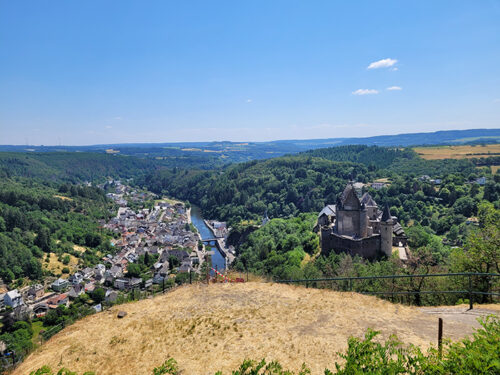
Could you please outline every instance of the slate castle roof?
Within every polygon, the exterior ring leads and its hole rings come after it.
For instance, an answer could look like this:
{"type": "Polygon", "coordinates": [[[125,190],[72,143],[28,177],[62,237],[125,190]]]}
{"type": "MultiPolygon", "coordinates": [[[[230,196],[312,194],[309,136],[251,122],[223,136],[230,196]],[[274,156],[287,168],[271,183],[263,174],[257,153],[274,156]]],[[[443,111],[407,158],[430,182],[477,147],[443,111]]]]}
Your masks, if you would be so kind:
{"type": "Polygon", "coordinates": [[[377,206],[377,204],[373,199],[369,193],[365,193],[360,200],[361,204],[363,204],[366,206],[378,207],[377,206]]]}
{"type": "Polygon", "coordinates": [[[390,220],[392,220],[392,216],[390,212],[390,210],[388,204],[386,204],[384,208],[381,220],[382,222],[386,222],[390,220]]]}

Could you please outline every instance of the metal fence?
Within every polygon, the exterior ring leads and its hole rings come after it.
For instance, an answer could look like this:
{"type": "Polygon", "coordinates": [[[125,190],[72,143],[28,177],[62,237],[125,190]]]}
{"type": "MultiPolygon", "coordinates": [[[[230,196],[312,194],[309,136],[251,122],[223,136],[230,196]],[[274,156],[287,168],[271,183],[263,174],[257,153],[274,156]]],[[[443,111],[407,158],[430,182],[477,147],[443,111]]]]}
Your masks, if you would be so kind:
{"type": "MultiPolygon", "coordinates": [[[[282,283],[305,285],[307,287],[326,288],[341,291],[354,291],[363,294],[379,295],[389,299],[396,300],[398,296],[412,296],[415,303],[420,306],[424,295],[454,295],[463,296],[468,302],[471,310],[474,302],[485,302],[485,297],[495,301],[500,295],[500,274],[494,273],[440,273],[438,274],[419,274],[341,277],[287,280],[274,280],[275,282],[282,283]],[[447,279],[448,283],[444,286],[456,285],[457,289],[426,289],[426,280],[447,279]],[[450,282],[450,277],[455,280],[450,282]]],[[[432,286],[439,286],[440,282],[434,282],[432,286]]],[[[400,302],[411,302],[410,298],[400,302]]]]}

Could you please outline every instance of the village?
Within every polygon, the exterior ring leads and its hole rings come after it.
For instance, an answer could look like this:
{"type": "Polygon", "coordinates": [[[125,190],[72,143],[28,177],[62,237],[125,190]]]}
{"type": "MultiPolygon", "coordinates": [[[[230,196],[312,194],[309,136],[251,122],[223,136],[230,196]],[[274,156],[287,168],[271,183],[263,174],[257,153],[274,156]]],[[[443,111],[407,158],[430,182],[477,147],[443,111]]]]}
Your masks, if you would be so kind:
{"type": "Polygon", "coordinates": [[[84,293],[91,295],[98,288],[102,289],[104,295],[101,301],[92,306],[97,312],[101,311],[103,302],[109,305],[117,302],[120,297],[137,290],[152,290],[164,288],[166,284],[172,284],[176,281],[188,279],[199,273],[210,252],[205,250],[199,234],[191,222],[190,207],[182,202],[164,199],[157,199],[154,194],[137,190],[118,181],[109,181],[106,186],[100,185],[108,191],[107,196],[119,206],[116,215],[107,222],[100,223],[102,228],[115,233],[115,238],[110,244],[117,250],[112,254],[106,254],[101,258],[102,262],[92,267],[80,268],[65,278],[62,276],[52,281],[46,280],[45,285],[39,284],[13,290],[0,294],[0,310],[11,309],[15,319],[20,319],[44,316],[49,311],[62,305],[67,306],[84,293]],[[143,207],[145,202],[151,202],[151,208],[132,209],[131,206],[143,207]],[[142,272],[137,272],[137,268],[132,265],[142,264],[142,272]]]}

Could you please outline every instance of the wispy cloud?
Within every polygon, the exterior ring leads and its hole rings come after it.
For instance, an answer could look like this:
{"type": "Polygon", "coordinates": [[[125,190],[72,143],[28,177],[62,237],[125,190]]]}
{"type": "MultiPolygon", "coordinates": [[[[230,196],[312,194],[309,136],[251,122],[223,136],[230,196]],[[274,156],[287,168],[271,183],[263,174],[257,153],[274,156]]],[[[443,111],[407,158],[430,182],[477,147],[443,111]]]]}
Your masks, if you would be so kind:
{"type": "Polygon", "coordinates": [[[386,90],[391,91],[398,91],[402,90],[402,87],[398,86],[390,86],[389,88],[388,86],[386,90]]]}
{"type": "Polygon", "coordinates": [[[118,121],[123,119],[122,118],[121,116],[117,116],[113,118],[113,119],[118,121]]]}
{"type": "Polygon", "coordinates": [[[359,89],[351,93],[354,95],[367,95],[378,94],[379,92],[378,90],[372,89],[359,89]]]}
{"type": "Polygon", "coordinates": [[[105,125],[105,129],[110,129],[113,127],[111,125],[107,125],[106,127],[105,125]]]}
{"type": "Polygon", "coordinates": [[[367,69],[373,69],[386,68],[391,67],[396,64],[398,60],[389,58],[388,58],[370,63],[367,69]]]}
{"type": "Polygon", "coordinates": [[[247,99],[246,102],[248,103],[250,103],[254,100],[250,99],[247,99]]]}
{"type": "Polygon", "coordinates": [[[498,99],[494,99],[493,102],[496,103],[500,103],[500,98],[496,98],[498,99]]]}

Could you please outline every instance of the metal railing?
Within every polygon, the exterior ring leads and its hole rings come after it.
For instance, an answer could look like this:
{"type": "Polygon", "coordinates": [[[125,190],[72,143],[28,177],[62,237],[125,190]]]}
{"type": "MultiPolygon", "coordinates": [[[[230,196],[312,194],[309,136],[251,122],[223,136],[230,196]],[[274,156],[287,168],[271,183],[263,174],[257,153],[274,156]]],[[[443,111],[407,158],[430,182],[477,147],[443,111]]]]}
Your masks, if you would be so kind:
{"type": "Polygon", "coordinates": [[[344,291],[354,291],[362,294],[381,295],[385,296],[412,295],[416,296],[425,295],[451,294],[464,295],[469,301],[469,308],[473,309],[474,296],[483,296],[500,297],[500,291],[494,291],[491,280],[495,278],[500,278],[500,274],[494,273],[464,273],[415,274],[395,275],[361,276],[335,277],[325,278],[282,280],[275,280],[273,282],[293,284],[302,284],[306,286],[321,287],[329,283],[332,289],[344,291]],[[450,278],[453,277],[463,277],[467,278],[466,289],[444,290],[424,290],[422,281],[417,289],[413,284],[413,280],[424,280],[430,278],[450,278]],[[370,281],[372,280],[393,280],[392,284],[387,286],[386,290],[361,290],[364,288],[357,288],[353,287],[353,282],[358,281],[370,281]],[[394,280],[410,280],[410,285],[397,285],[394,280]],[[477,286],[474,286],[474,278],[487,287],[477,289],[477,286]],[[340,285],[342,283],[347,283],[347,287],[340,285]],[[335,281],[338,288],[334,288],[335,281]]]}

